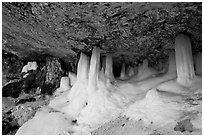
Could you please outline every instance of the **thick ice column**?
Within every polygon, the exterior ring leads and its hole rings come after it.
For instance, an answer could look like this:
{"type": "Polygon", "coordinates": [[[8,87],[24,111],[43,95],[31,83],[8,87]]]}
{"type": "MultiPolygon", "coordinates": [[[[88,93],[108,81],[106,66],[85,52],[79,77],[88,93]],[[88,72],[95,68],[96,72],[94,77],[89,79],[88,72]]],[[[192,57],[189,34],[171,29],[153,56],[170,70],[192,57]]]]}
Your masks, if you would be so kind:
{"type": "Polygon", "coordinates": [[[80,56],[80,57],[77,68],[77,82],[79,80],[83,80],[88,78],[89,66],[89,59],[85,54],[81,53],[80,56]]]}
{"type": "Polygon", "coordinates": [[[88,96],[90,97],[93,92],[97,90],[97,84],[99,71],[100,55],[100,49],[98,47],[94,47],[94,50],[93,48],[90,64],[89,76],[88,83],[88,96]]]}
{"type": "Polygon", "coordinates": [[[123,63],[122,66],[121,70],[120,79],[126,79],[126,72],[125,67],[125,63],[123,63]]]}
{"type": "Polygon", "coordinates": [[[109,53],[106,57],[106,62],[105,73],[106,77],[110,79],[111,80],[115,79],[114,78],[112,70],[113,72],[113,64],[112,57],[109,53]]]}
{"type": "Polygon", "coordinates": [[[198,75],[202,75],[202,54],[200,51],[195,57],[194,61],[195,59],[195,73],[198,75]]]}
{"type": "Polygon", "coordinates": [[[176,72],[176,66],[175,57],[175,53],[173,51],[169,53],[169,62],[168,69],[168,73],[172,73],[176,72]]]}
{"type": "Polygon", "coordinates": [[[189,85],[191,80],[195,77],[194,67],[192,53],[191,42],[189,37],[183,34],[181,34],[177,36],[175,42],[175,47],[176,59],[177,77],[177,82],[181,84],[182,85],[189,85]]]}

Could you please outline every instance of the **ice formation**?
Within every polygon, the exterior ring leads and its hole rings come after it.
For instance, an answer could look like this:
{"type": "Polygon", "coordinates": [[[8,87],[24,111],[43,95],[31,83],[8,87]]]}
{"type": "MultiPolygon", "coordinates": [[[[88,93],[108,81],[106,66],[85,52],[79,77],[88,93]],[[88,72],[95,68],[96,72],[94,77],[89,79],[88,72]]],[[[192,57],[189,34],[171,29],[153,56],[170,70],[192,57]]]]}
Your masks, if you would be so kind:
{"type": "Polygon", "coordinates": [[[143,63],[139,65],[138,70],[138,71],[137,75],[136,75],[129,80],[132,81],[136,81],[134,82],[139,81],[140,81],[152,76],[153,76],[158,73],[157,71],[152,68],[149,68],[148,65],[148,60],[146,59],[142,61],[144,62],[143,63]]]}
{"type": "Polygon", "coordinates": [[[106,57],[106,61],[105,72],[106,77],[108,77],[108,79],[112,80],[110,81],[114,80],[113,71],[112,73],[113,69],[113,66],[112,57],[109,53],[106,57]]]}
{"type": "Polygon", "coordinates": [[[74,73],[73,72],[69,72],[70,84],[72,87],[74,85],[77,79],[77,75],[74,73]]]}
{"type": "Polygon", "coordinates": [[[125,62],[124,64],[123,62],[121,70],[120,79],[123,80],[127,79],[125,66],[125,62]]]}
{"type": "Polygon", "coordinates": [[[134,75],[135,73],[134,72],[134,68],[130,66],[129,66],[127,70],[127,75],[130,77],[134,75]]]}
{"type": "Polygon", "coordinates": [[[28,62],[27,65],[26,65],[23,67],[21,72],[24,73],[22,72],[27,73],[31,65],[31,62],[28,62]]]}
{"type": "Polygon", "coordinates": [[[60,86],[55,92],[55,94],[60,94],[62,92],[70,89],[70,78],[68,77],[62,77],[60,82],[60,86]]]}
{"type": "MultiPolygon", "coordinates": [[[[61,79],[60,89],[67,91],[51,100],[49,106],[41,109],[33,118],[27,122],[18,130],[17,134],[88,134],[93,130],[105,123],[116,118],[121,114],[125,115],[130,118],[136,120],[142,119],[147,126],[153,122],[155,126],[162,126],[169,123],[175,124],[177,119],[179,119],[185,109],[182,104],[183,92],[202,88],[200,87],[201,83],[197,82],[199,86],[195,85],[198,88],[191,89],[182,86],[176,82],[176,65],[174,52],[170,53],[169,59],[168,72],[164,73],[158,72],[153,69],[148,67],[148,61],[144,60],[142,65],[138,68],[138,74],[134,75],[132,71],[136,72],[131,67],[127,74],[134,76],[128,81],[125,70],[125,63],[123,63],[120,78],[121,80],[114,78],[112,64],[112,57],[109,55],[102,59],[102,64],[100,67],[100,49],[96,46],[92,52],[91,59],[83,53],[81,53],[77,68],[77,76],[69,72],[69,78],[71,82],[76,78],[76,81],[69,91],[68,76],[61,79]],[[77,120],[77,124],[72,123],[73,120],[77,120]]],[[[180,61],[180,58],[176,60],[180,61]]]]}
{"type": "Polygon", "coordinates": [[[37,67],[37,62],[35,61],[33,62],[28,62],[27,65],[26,65],[23,67],[21,72],[24,73],[22,72],[26,73],[30,70],[36,70],[38,66],[37,67]]]}
{"type": "Polygon", "coordinates": [[[154,125],[160,127],[169,123],[174,123],[175,125],[175,120],[176,120],[181,117],[182,113],[184,109],[181,104],[170,100],[179,100],[181,97],[178,95],[172,95],[171,97],[167,95],[164,95],[168,93],[159,93],[156,89],[152,89],[148,91],[144,99],[141,100],[136,102],[128,107],[124,113],[126,116],[131,118],[132,119],[137,121],[141,119],[142,120],[143,120],[146,125],[148,125],[152,123],[154,123],[154,125]]]}
{"type": "Polygon", "coordinates": [[[191,85],[191,80],[195,78],[194,66],[193,61],[192,53],[191,42],[189,37],[183,34],[181,34],[177,36],[175,40],[175,49],[176,59],[177,77],[177,82],[182,85],[184,86],[188,86],[191,85]]]}

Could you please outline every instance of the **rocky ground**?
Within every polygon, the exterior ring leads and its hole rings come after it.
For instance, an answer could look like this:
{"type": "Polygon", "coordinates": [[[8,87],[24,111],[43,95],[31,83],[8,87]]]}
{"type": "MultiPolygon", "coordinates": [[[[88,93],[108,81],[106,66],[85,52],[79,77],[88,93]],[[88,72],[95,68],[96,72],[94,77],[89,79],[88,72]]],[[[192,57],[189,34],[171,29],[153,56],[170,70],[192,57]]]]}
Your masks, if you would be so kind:
{"type": "Polygon", "coordinates": [[[201,110],[202,104],[202,95],[201,90],[200,90],[190,97],[185,97],[185,101],[191,111],[185,113],[182,118],[178,121],[176,125],[174,125],[168,124],[162,127],[155,127],[153,123],[152,123],[148,126],[145,125],[141,119],[137,121],[131,119],[125,116],[121,116],[103,125],[91,133],[93,135],[201,135],[202,133],[202,108],[201,110]]]}
{"type": "Polygon", "coordinates": [[[38,96],[34,96],[26,94],[22,95],[19,98],[5,97],[2,98],[2,134],[5,135],[14,135],[17,130],[17,129],[34,116],[37,111],[42,107],[48,104],[49,102],[49,97],[38,96]]]}

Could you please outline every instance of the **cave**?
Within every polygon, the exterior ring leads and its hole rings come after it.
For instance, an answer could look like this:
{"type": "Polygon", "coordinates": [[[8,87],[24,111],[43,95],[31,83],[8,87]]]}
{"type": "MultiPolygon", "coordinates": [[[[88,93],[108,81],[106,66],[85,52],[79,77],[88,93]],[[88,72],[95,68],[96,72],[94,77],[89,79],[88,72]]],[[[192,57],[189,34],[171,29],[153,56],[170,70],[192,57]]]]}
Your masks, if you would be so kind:
{"type": "Polygon", "coordinates": [[[2,9],[2,131],[2,135],[202,135],[202,2],[2,2],[2,9]]]}

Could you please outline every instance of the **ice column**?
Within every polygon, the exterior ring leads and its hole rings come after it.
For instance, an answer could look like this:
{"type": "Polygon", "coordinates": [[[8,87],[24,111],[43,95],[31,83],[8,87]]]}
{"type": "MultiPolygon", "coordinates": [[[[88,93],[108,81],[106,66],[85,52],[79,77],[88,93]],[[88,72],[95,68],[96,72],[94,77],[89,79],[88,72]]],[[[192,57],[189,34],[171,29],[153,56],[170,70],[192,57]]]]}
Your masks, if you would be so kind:
{"type": "Polygon", "coordinates": [[[83,80],[88,78],[89,66],[89,59],[85,54],[81,53],[77,68],[77,82],[79,80],[83,80]]]}
{"type": "Polygon", "coordinates": [[[120,77],[120,79],[124,80],[125,78],[126,80],[126,72],[125,67],[125,63],[123,63],[122,66],[120,77]]]}
{"type": "Polygon", "coordinates": [[[186,86],[190,84],[190,82],[195,76],[193,60],[192,53],[191,42],[189,37],[183,34],[181,34],[177,36],[175,40],[175,47],[176,59],[177,77],[177,82],[182,85],[186,86]]]}
{"type": "Polygon", "coordinates": [[[112,57],[109,53],[106,57],[106,62],[105,73],[106,77],[110,79],[111,81],[114,80],[113,71],[112,73],[113,69],[112,57]]]}
{"type": "MultiPolygon", "coordinates": [[[[82,91],[86,92],[83,90],[79,91],[81,90],[79,89],[84,87],[84,84],[87,85],[86,82],[88,80],[89,64],[89,59],[85,54],[81,53],[80,56],[80,57],[77,68],[77,72],[76,81],[71,89],[70,94],[68,96],[68,100],[70,101],[74,99],[79,92],[84,92],[82,91]]],[[[71,83],[72,81],[73,80],[74,83],[74,76],[75,75],[70,75],[71,74],[73,73],[69,73],[69,76],[69,77],[73,78],[72,80],[71,78],[71,83]]]]}
{"type": "Polygon", "coordinates": [[[97,89],[97,84],[99,71],[100,61],[100,49],[98,47],[94,47],[94,50],[93,48],[90,64],[89,76],[88,83],[88,97],[91,97],[92,93],[93,95],[94,93],[97,89]]]}

